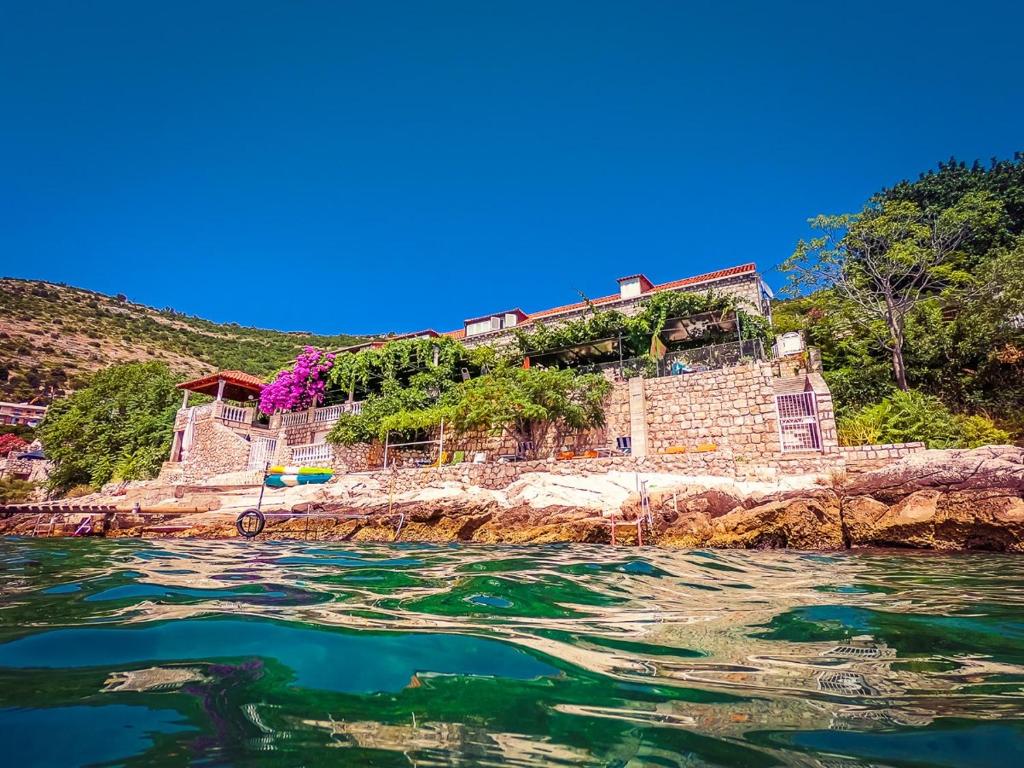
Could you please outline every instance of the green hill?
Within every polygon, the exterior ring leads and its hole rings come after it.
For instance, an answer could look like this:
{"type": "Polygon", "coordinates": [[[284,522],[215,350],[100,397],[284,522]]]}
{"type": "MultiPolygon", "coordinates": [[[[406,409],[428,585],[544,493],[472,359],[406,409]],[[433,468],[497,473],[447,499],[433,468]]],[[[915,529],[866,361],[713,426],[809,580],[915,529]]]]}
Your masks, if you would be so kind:
{"type": "Polygon", "coordinates": [[[37,281],[4,278],[0,280],[0,399],[19,401],[34,400],[45,403],[74,388],[82,375],[117,362],[162,360],[181,376],[196,376],[218,369],[241,369],[257,375],[269,375],[292,360],[304,345],[335,348],[358,342],[361,338],[348,335],[326,336],[300,332],[284,332],[216,323],[167,309],[159,310],[129,301],[125,296],[110,296],[73,287],[37,281]]]}

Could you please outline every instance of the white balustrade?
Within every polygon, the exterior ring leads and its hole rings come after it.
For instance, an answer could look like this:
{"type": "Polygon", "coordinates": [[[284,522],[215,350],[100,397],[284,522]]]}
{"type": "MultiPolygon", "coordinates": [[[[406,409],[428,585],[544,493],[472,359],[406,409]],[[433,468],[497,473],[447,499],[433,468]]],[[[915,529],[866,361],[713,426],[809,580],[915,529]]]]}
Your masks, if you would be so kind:
{"type": "Polygon", "coordinates": [[[248,423],[251,421],[249,409],[243,407],[223,405],[221,411],[221,418],[225,421],[244,423],[248,423]]]}
{"type": "Polygon", "coordinates": [[[328,443],[316,443],[293,446],[291,450],[291,463],[300,466],[307,466],[329,464],[333,462],[333,446],[328,443]]]}
{"type": "Polygon", "coordinates": [[[286,427],[306,424],[308,420],[308,411],[299,411],[283,414],[281,424],[286,427]]]}
{"type": "Polygon", "coordinates": [[[328,423],[336,421],[343,411],[343,405],[334,405],[322,408],[319,408],[314,411],[313,418],[313,423],[328,423]]]}
{"type": "Polygon", "coordinates": [[[342,413],[360,414],[362,409],[363,402],[361,401],[343,403],[316,409],[313,418],[314,423],[332,423],[338,420],[342,413]]]}

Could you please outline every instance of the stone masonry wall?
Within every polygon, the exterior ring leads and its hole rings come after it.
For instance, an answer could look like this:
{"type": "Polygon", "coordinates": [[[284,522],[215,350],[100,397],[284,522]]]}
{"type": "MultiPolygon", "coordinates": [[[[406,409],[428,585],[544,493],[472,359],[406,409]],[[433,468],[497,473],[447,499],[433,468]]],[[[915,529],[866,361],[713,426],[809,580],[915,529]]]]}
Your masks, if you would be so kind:
{"type": "Polygon", "coordinates": [[[216,475],[244,470],[248,465],[250,443],[229,428],[214,420],[202,420],[195,423],[192,445],[186,460],[182,465],[181,475],[185,482],[196,482],[216,475]]]}
{"type": "Polygon", "coordinates": [[[922,442],[907,443],[851,446],[837,447],[836,452],[843,459],[847,472],[852,474],[877,469],[897,459],[926,450],[926,445],[922,442]]]}
{"type": "Polygon", "coordinates": [[[685,448],[689,451],[701,445],[714,445],[718,450],[743,457],[758,458],[777,455],[779,451],[776,411],[770,366],[762,362],[725,369],[645,380],[648,452],[652,454],[664,453],[671,448],[685,448]]]}
{"type": "Polygon", "coordinates": [[[496,490],[504,489],[524,475],[541,472],[567,476],[613,472],[634,472],[643,474],[666,473],[683,475],[724,477],[738,481],[770,481],[786,475],[810,474],[826,476],[831,472],[842,468],[842,460],[837,454],[796,457],[779,457],[754,464],[745,464],[726,454],[709,452],[705,453],[640,457],[632,456],[618,456],[592,459],[552,460],[506,463],[464,464],[453,466],[394,469],[368,472],[366,478],[376,480],[396,494],[449,482],[458,482],[496,490]]]}
{"type": "MultiPolygon", "coordinates": [[[[729,476],[763,470],[794,471],[823,471],[849,461],[852,467],[869,460],[883,461],[895,454],[877,454],[842,453],[837,445],[831,397],[823,379],[813,373],[798,385],[815,391],[825,451],[782,455],[779,445],[775,393],[777,383],[769,363],[752,363],[731,368],[644,380],[614,381],[605,405],[605,426],[556,439],[552,434],[537,450],[538,459],[552,460],[563,448],[580,454],[589,449],[615,448],[617,437],[634,436],[634,457],[612,457],[601,461],[638,461],[644,453],[650,461],[672,460],[679,467],[690,461],[700,471],[719,471],[729,476]],[[630,388],[642,388],[643,398],[631,397],[630,388]],[[642,448],[641,426],[647,432],[645,452],[642,448]]],[[[206,413],[196,421],[193,448],[180,472],[188,482],[247,468],[250,442],[206,413]]],[[[497,464],[497,456],[516,453],[515,440],[507,435],[448,433],[443,448],[448,457],[462,450],[466,462],[458,468],[440,468],[441,472],[471,472],[485,477],[520,472],[525,463],[497,464]],[[477,451],[486,454],[486,464],[467,469],[477,451]]],[[[332,464],[339,473],[372,471],[383,467],[383,444],[334,446],[332,464]]],[[[283,428],[275,433],[262,429],[253,439],[269,434],[278,437],[272,464],[292,464],[292,446],[312,443],[330,424],[306,424],[283,428]]],[[[436,459],[436,444],[417,447],[389,448],[388,459],[399,467],[415,467],[417,460],[436,459]]],[[[555,464],[560,472],[572,473],[573,462],[555,464]]]]}

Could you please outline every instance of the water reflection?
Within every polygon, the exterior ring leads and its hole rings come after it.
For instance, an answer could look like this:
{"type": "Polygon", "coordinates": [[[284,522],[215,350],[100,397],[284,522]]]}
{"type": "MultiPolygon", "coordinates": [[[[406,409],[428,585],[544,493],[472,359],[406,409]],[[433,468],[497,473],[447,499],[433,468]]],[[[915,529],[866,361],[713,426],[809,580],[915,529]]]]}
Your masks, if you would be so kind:
{"type": "Polygon", "coordinates": [[[326,546],[283,542],[0,541],[0,730],[25,736],[13,742],[18,765],[87,764],[124,761],[174,765],[202,763],[432,765],[985,765],[997,748],[1004,764],[1024,757],[1024,568],[1011,555],[837,554],[655,551],[593,547],[326,546]],[[109,734],[93,747],[89,732],[109,734]]]}

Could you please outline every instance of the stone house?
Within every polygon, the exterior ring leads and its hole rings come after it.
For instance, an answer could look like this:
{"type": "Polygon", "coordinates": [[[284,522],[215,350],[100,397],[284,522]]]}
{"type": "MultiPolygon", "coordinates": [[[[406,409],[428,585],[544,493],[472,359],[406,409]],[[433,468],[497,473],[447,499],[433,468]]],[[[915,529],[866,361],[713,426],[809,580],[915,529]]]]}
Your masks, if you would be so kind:
{"type": "MultiPolygon", "coordinates": [[[[801,457],[818,467],[823,457],[839,455],[831,395],[823,379],[800,349],[783,360],[771,359],[770,351],[736,340],[730,349],[688,348],[685,357],[638,376],[622,364],[598,367],[613,384],[605,406],[606,423],[601,429],[562,437],[559,445],[533,446],[539,456],[554,457],[563,451],[590,457],[666,457],[705,454],[720,463],[799,466],[801,457]]],[[[344,402],[262,418],[255,407],[262,382],[240,371],[224,371],[182,384],[184,400],[176,421],[174,447],[162,473],[165,480],[196,482],[233,473],[259,471],[267,464],[331,466],[342,472],[366,471],[405,464],[458,451],[470,461],[492,462],[522,458],[521,447],[507,437],[490,435],[438,435],[425,447],[395,449],[385,445],[333,446],[324,439],[342,413],[361,411],[361,401],[344,402]],[[189,407],[189,392],[207,395],[213,401],[189,407]]],[[[538,323],[562,323],[582,316],[592,305],[634,314],[651,295],[667,291],[724,293],[740,298],[747,312],[770,318],[769,293],[753,263],[657,285],[641,274],[619,278],[619,292],[596,300],[530,313],[517,309],[466,319],[461,330],[447,333],[468,346],[509,343],[515,329],[538,323]]],[[[402,338],[430,338],[442,335],[427,329],[402,338]]],[[[678,326],[666,326],[666,334],[687,332],[685,317],[678,326]]],[[[355,351],[393,341],[394,337],[341,351],[355,351]]],[[[717,318],[714,322],[729,330],[729,318],[717,318]]],[[[791,349],[792,340],[776,349],[791,349]]]]}
{"type": "Polygon", "coordinates": [[[515,329],[537,324],[556,325],[578,319],[594,308],[602,310],[614,310],[630,315],[638,311],[651,296],[665,292],[688,293],[704,293],[711,291],[717,294],[737,298],[749,313],[770,318],[771,291],[758,273],[755,263],[743,265],[694,276],[656,284],[641,273],[617,278],[618,292],[587,301],[583,301],[527,313],[517,307],[464,320],[463,327],[444,334],[460,341],[468,346],[501,345],[509,342],[515,329]]]}

